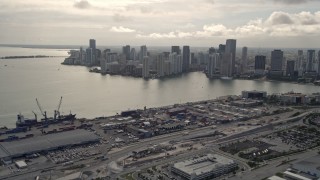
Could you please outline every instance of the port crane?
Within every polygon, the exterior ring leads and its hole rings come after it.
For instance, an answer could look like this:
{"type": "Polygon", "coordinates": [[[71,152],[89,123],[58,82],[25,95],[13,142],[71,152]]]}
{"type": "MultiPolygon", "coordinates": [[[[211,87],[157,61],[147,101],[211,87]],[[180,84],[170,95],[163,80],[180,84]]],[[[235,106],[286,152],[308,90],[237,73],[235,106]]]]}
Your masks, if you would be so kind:
{"type": "Polygon", "coordinates": [[[60,114],[60,110],[59,112],[62,102],[62,95],[59,102],[59,103],[57,107],[57,110],[54,111],[54,119],[55,121],[58,115],[59,118],[60,114]]]}
{"type": "Polygon", "coordinates": [[[45,122],[47,120],[47,116],[46,111],[43,111],[41,106],[37,98],[36,99],[37,105],[41,113],[44,117],[45,122]]]}
{"type": "Polygon", "coordinates": [[[33,111],[31,112],[34,114],[35,118],[36,121],[37,119],[37,114],[33,111]]]}

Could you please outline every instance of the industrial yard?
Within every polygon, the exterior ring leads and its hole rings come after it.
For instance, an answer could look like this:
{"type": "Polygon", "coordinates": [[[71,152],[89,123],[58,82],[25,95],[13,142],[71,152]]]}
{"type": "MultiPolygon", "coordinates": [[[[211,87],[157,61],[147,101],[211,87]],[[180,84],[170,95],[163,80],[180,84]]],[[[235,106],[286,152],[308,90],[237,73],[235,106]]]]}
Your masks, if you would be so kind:
{"type": "MultiPolygon", "coordinates": [[[[106,178],[113,179],[117,178],[124,179],[181,179],[181,171],[174,167],[183,168],[182,162],[188,163],[193,156],[193,163],[198,157],[203,164],[209,168],[207,177],[234,177],[261,167],[266,166],[267,161],[301,153],[319,147],[319,128],[309,124],[310,115],[317,111],[317,107],[310,109],[304,109],[267,103],[263,98],[246,98],[242,96],[227,96],[212,100],[179,104],[156,108],[148,108],[126,111],[110,117],[99,117],[92,119],[79,119],[51,124],[47,126],[37,126],[27,127],[24,131],[16,132],[6,129],[1,129],[0,144],[0,156],[2,164],[0,168],[0,178],[13,179],[35,178],[46,179],[55,179],[69,177],[85,179],[106,178]],[[233,162],[232,167],[221,174],[214,173],[210,170],[218,160],[213,160],[215,156],[225,160],[219,162],[233,162]]],[[[313,123],[317,116],[312,116],[313,123]]],[[[254,90],[252,93],[261,93],[254,90]]],[[[191,175],[185,178],[190,179],[191,175]]]]}

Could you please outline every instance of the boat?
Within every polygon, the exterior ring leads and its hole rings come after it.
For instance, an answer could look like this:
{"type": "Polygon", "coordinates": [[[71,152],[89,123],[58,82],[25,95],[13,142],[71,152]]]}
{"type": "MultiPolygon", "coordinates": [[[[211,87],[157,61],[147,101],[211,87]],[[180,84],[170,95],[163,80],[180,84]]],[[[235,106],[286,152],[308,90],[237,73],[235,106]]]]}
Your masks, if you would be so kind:
{"type": "Polygon", "coordinates": [[[34,125],[38,124],[37,117],[37,115],[33,112],[35,116],[35,118],[33,119],[24,118],[24,117],[21,113],[17,115],[16,127],[27,127],[36,126],[34,125]]]}
{"type": "Polygon", "coordinates": [[[226,80],[232,80],[234,78],[226,76],[222,76],[221,79],[226,80]]]}

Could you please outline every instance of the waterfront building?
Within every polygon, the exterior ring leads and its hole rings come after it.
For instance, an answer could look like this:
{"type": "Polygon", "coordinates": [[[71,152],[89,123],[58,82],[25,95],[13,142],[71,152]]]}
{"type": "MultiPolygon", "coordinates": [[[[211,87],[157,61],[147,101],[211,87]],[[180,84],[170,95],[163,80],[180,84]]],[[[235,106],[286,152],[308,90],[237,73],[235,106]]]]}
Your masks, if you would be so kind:
{"type": "Polygon", "coordinates": [[[240,72],[242,73],[246,73],[247,71],[247,53],[248,49],[247,47],[243,47],[242,50],[241,64],[240,68],[241,66],[241,68],[240,72]]]}
{"type": "Polygon", "coordinates": [[[164,73],[165,71],[165,63],[163,54],[161,54],[157,56],[156,59],[156,69],[158,77],[162,77],[166,74],[164,73]]]}
{"type": "Polygon", "coordinates": [[[130,60],[130,54],[131,56],[130,49],[131,51],[130,46],[131,45],[125,45],[127,46],[123,46],[122,53],[125,55],[126,59],[126,60],[130,60]]]}
{"type": "Polygon", "coordinates": [[[315,50],[308,50],[307,53],[307,61],[306,68],[306,72],[310,72],[315,71],[313,64],[315,63],[315,50]]]}
{"type": "Polygon", "coordinates": [[[149,58],[150,57],[146,56],[143,58],[143,62],[142,77],[145,78],[149,78],[149,69],[150,63],[149,65],[150,61],[149,63],[149,58]]]}
{"type": "Polygon", "coordinates": [[[89,48],[91,48],[91,55],[92,59],[91,57],[90,62],[91,64],[89,65],[96,65],[97,63],[96,48],[96,40],[94,39],[90,39],[89,42],[89,48]]]}
{"type": "Polygon", "coordinates": [[[134,61],[136,61],[136,52],[135,48],[131,48],[130,55],[130,59],[134,61]]]}
{"type": "Polygon", "coordinates": [[[164,61],[164,75],[167,76],[171,75],[171,65],[170,61],[164,61]]]}
{"type": "Polygon", "coordinates": [[[217,64],[218,60],[220,57],[218,53],[212,53],[214,54],[209,54],[208,70],[207,75],[210,78],[214,77],[216,73],[217,64]]]}
{"type": "Polygon", "coordinates": [[[170,65],[171,67],[170,66],[171,71],[170,69],[170,74],[178,74],[182,72],[182,56],[177,54],[178,53],[173,52],[175,53],[171,53],[169,56],[170,65]]]}
{"type": "Polygon", "coordinates": [[[195,180],[212,179],[233,171],[237,168],[237,164],[232,160],[223,156],[215,154],[207,154],[207,155],[195,158],[193,158],[183,161],[175,163],[171,168],[171,171],[176,174],[183,177],[184,178],[190,180],[195,180]]]}
{"type": "Polygon", "coordinates": [[[95,61],[94,58],[95,58],[93,49],[91,48],[87,48],[86,51],[86,63],[85,61],[86,66],[92,66],[93,65],[95,61]]]}
{"type": "Polygon", "coordinates": [[[144,45],[140,47],[140,51],[139,56],[140,54],[140,59],[139,59],[141,63],[146,55],[147,57],[147,49],[146,45],[144,45]]]}
{"type": "Polygon", "coordinates": [[[263,75],[265,72],[266,58],[267,57],[262,55],[259,55],[255,56],[255,64],[254,73],[257,75],[263,75]]]}
{"type": "Polygon", "coordinates": [[[223,53],[222,58],[220,73],[222,77],[232,77],[232,53],[223,53]]]}
{"type": "Polygon", "coordinates": [[[232,74],[235,74],[236,72],[235,64],[236,54],[236,40],[234,39],[228,39],[227,38],[226,43],[225,53],[227,53],[231,54],[231,70],[232,74]]]}
{"type": "Polygon", "coordinates": [[[303,67],[304,61],[304,59],[303,50],[298,50],[298,54],[297,61],[295,64],[296,68],[294,69],[298,71],[298,76],[302,76],[305,70],[304,65],[303,67]]]}
{"type": "Polygon", "coordinates": [[[224,53],[226,48],[226,45],[222,44],[219,44],[219,48],[218,53],[224,53]]]}
{"type": "Polygon", "coordinates": [[[176,53],[177,55],[181,54],[181,51],[179,46],[172,46],[171,49],[171,53],[176,53]]]}
{"type": "Polygon", "coordinates": [[[247,98],[252,99],[262,99],[267,97],[267,92],[265,91],[259,91],[253,90],[255,91],[242,91],[242,98],[249,99],[247,98]]]}
{"type": "Polygon", "coordinates": [[[291,60],[289,60],[288,62],[287,60],[286,74],[287,76],[294,77],[295,75],[294,66],[295,68],[295,61],[291,60]]]}
{"type": "Polygon", "coordinates": [[[183,46],[183,55],[182,66],[182,70],[183,72],[187,72],[189,70],[190,58],[190,47],[188,46],[183,46]]]}
{"type": "Polygon", "coordinates": [[[271,66],[270,75],[274,77],[279,77],[283,76],[283,68],[282,70],[283,64],[283,59],[284,61],[283,52],[282,50],[273,50],[271,53],[271,66]]]}

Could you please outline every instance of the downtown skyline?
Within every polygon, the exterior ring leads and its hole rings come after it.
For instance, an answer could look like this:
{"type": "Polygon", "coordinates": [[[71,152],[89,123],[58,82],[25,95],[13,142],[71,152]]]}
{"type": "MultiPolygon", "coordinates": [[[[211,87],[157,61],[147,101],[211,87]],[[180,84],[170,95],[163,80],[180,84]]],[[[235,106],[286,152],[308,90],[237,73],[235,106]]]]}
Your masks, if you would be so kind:
{"type": "Polygon", "coordinates": [[[31,44],[54,45],[74,45],[83,44],[83,39],[93,38],[98,40],[100,45],[120,45],[125,43],[137,46],[143,44],[154,46],[167,46],[173,41],[178,45],[207,46],[223,43],[225,39],[238,39],[239,46],[258,47],[293,48],[316,48],[320,33],[320,12],[317,8],[320,2],[311,0],[275,0],[271,1],[263,0],[247,0],[239,2],[232,0],[225,1],[219,0],[184,1],[180,0],[171,1],[163,0],[145,0],[141,1],[125,0],[117,1],[83,0],[69,1],[65,0],[53,1],[46,0],[42,1],[32,0],[26,2],[19,0],[14,0],[7,2],[0,2],[1,13],[0,27],[1,31],[0,40],[3,44],[31,44]]]}

